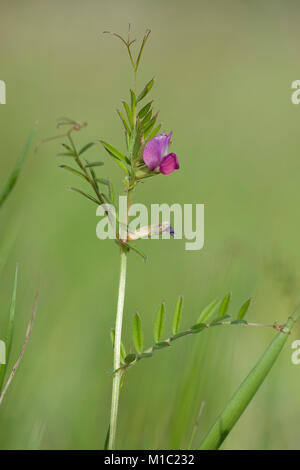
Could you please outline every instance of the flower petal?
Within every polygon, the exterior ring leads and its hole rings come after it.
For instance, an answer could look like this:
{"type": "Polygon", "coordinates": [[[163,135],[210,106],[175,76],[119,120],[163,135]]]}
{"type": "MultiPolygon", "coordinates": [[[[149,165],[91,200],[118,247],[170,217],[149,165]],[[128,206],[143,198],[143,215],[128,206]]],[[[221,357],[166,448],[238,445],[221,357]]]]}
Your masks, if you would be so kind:
{"type": "Polygon", "coordinates": [[[162,157],[164,157],[168,155],[169,151],[169,146],[172,134],[173,134],[173,132],[169,132],[171,133],[167,136],[165,136],[166,138],[164,143],[164,147],[162,151],[162,157]]]}
{"type": "Polygon", "coordinates": [[[160,166],[160,169],[161,173],[166,175],[171,173],[175,170],[179,169],[179,163],[176,154],[172,153],[170,153],[162,159],[160,166]]]}
{"type": "Polygon", "coordinates": [[[146,165],[152,170],[153,170],[159,166],[164,156],[167,155],[168,151],[169,144],[172,133],[168,136],[164,134],[160,134],[156,136],[147,143],[144,149],[143,154],[143,159],[146,165]]]}

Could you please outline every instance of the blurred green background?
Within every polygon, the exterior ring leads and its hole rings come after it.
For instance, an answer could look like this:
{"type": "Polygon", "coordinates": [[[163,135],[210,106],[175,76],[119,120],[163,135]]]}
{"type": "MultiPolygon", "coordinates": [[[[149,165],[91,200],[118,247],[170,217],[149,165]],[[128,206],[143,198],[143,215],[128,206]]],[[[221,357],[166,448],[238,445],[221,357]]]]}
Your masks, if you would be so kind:
{"type": "MultiPolygon", "coordinates": [[[[184,251],[184,241],[142,241],[138,244],[150,257],[146,265],[136,254],[130,254],[124,328],[125,344],[130,348],[133,313],[140,312],[147,344],[151,345],[153,320],[160,301],[166,301],[169,327],[177,295],[184,294],[183,328],[191,325],[207,302],[232,290],[232,314],[248,296],[254,297],[248,318],[261,322],[284,321],[299,299],[300,257],[299,243],[300,107],[291,104],[291,82],[300,78],[299,41],[299,3],[295,1],[174,1],[116,0],[112,2],[89,0],[15,1],[1,0],[0,57],[0,78],[7,84],[7,104],[0,106],[0,188],[4,184],[35,121],[39,121],[35,142],[56,134],[56,119],[65,116],[88,122],[88,127],[75,136],[79,145],[100,137],[124,149],[122,130],[114,109],[127,97],[132,78],[126,51],[116,39],[102,34],[105,29],[125,33],[130,21],[134,36],[141,38],[146,27],[152,30],[138,79],[140,88],[154,75],[156,80],[152,93],[166,131],[174,130],[172,150],[179,156],[181,169],[170,176],[154,178],[137,188],[135,202],[154,203],[205,203],[205,246],[200,252],[184,251]]],[[[58,169],[59,140],[42,146],[36,155],[32,147],[19,182],[0,214],[1,259],[6,261],[0,273],[0,338],[5,336],[15,263],[20,262],[20,278],[17,305],[17,326],[12,362],[18,357],[39,281],[41,285],[38,313],[31,340],[22,364],[0,410],[0,449],[101,449],[108,426],[111,387],[112,355],[110,328],[114,325],[119,268],[118,248],[110,241],[99,242],[95,233],[97,220],[94,206],[67,189],[75,178],[58,169]]],[[[206,401],[195,442],[195,446],[276,333],[271,330],[223,327],[183,340],[129,370],[121,399],[118,439],[118,448],[169,449],[186,448],[202,400],[206,401]]],[[[299,449],[300,366],[291,365],[291,340],[300,338],[299,325],[263,386],[223,445],[223,449],[299,449]]],[[[98,146],[89,153],[106,161],[102,176],[110,175],[117,189],[121,191],[120,172],[98,146]]]]}

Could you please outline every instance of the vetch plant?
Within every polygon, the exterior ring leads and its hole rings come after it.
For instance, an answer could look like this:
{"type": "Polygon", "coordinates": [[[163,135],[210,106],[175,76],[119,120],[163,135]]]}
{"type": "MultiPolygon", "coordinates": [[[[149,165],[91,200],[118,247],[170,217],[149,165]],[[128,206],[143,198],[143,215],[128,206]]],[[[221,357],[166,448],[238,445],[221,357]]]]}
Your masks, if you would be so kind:
{"type": "Polygon", "coordinates": [[[222,299],[214,300],[202,310],[191,327],[185,330],[180,329],[184,301],[179,297],[173,314],[172,331],[164,336],[165,312],[165,305],[161,304],[158,309],[153,330],[154,343],[149,347],[145,347],[141,317],[136,313],[133,322],[133,343],[136,351],[128,353],[122,341],[122,330],[126,283],[127,262],[128,254],[132,251],[146,259],[146,255],[134,244],[139,238],[168,230],[170,234],[174,235],[173,227],[162,224],[155,227],[140,227],[133,235],[128,229],[133,192],[142,181],[155,176],[165,177],[180,168],[179,160],[176,154],[170,151],[172,132],[161,132],[161,126],[158,122],[158,114],[154,110],[152,100],[148,101],[148,96],[154,84],[153,78],[139,91],[137,84],[137,76],[145,46],[150,34],[147,30],[135,57],[133,50],[134,41],[130,38],[130,28],[126,39],[119,34],[106,32],[121,40],[128,53],[133,72],[133,87],[130,91],[130,100],[122,102],[123,109],[117,109],[122,125],[125,138],[125,149],[121,151],[102,138],[94,142],[90,142],[78,149],[74,139],[74,134],[86,126],[86,123],[64,118],[59,120],[58,127],[66,126],[68,130],[64,133],[47,140],[65,137],[66,141],[62,144],[63,150],[59,155],[72,163],[58,165],[64,170],[70,172],[89,187],[89,192],[79,187],[69,188],[103,209],[111,223],[116,229],[116,241],[120,252],[120,272],[117,307],[115,325],[112,331],[113,355],[113,366],[110,422],[105,447],[113,450],[116,446],[117,425],[119,406],[119,398],[125,376],[129,369],[145,358],[149,358],[163,349],[170,347],[182,337],[196,335],[210,328],[221,326],[272,327],[279,333],[265,354],[240,387],[201,445],[203,449],[214,449],[219,447],[256,392],[271,368],[286,340],[296,316],[291,317],[285,325],[256,323],[246,321],[245,316],[250,305],[250,299],[245,301],[236,315],[232,317],[229,313],[231,292],[222,299]],[[120,220],[120,211],[114,193],[114,189],[110,180],[99,175],[104,161],[92,161],[86,157],[88,151],[99,143],[119,167],[123,175],[124,188],[127,198],[125,220],[120,220]],[[113,218],[108,206],[113,206],[115,210],[113,218]]]}

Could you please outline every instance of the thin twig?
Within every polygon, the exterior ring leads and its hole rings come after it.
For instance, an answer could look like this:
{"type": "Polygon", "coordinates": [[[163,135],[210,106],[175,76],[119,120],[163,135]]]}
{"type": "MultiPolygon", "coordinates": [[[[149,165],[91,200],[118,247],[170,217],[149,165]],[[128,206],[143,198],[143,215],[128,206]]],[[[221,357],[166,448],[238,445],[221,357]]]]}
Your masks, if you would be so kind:
{"type": "Polygon", "coordinates": [[[4,397],[8,389],[23,358],[31,333],[37,309],[38,300],[39,294],[37,294],[35,298],[34,304],[29,323],[27,329],[25,338],[24,343],[17,361],[14,366],[10,375],[1,393],[0,398],[0,405],[1,405],[4,397]]]}

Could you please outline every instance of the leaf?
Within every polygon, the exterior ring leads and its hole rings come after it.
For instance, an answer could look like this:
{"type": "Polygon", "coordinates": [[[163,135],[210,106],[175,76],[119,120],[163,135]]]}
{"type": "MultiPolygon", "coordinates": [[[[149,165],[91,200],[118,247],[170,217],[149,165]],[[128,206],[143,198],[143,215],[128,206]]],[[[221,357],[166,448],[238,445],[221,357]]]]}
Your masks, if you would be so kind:
{"type": "Polygon", "coordinates": [[[142,142],[143,130],[140,122],[137,122],[136,126],[135,127],[135,131],[133,135],[134,139],[132,150],[130,149],[131,160],[136,161],[139,159],[141,147],[142,147],[142,142]]]}
{"type": "Polygon", "coordinates": [[[182,313],[182,308],[183,298],[184,297],[180,296],[176,304],[174,312],[173,319],[172,327],[173,335],[175,335],[179,332],[178,331],[180,324],[182,313]]]}
{"type": "Polygon", "coordinates": [[[131,131],[129,126],[123,114],[117,109],[117,112],[122,122],[125,129],[125,131],[129,136],[131,135],[131,131]]]}
{"type": "Polygon", "coordinates": [[[95,145],[95,142],[91,142],[87,144],[82,147],[78,154],[79,156],[85,152],[93,146],[95,145]]]}
{"type": "Polygon", "coordinates": [[[99,206],[100,203],[101,205],[101,202],[96,199],[92,196],[83,192],[83,191],[77,188],[71,187],[69,189],[78,193],[95,203],[99,206]]]}
{"type": "Polygon", "coordinates": [[[121,346],[120,351],[121,361],[123,361],[124,363],[126,355],[126,351],[124,346],[122,342],[121,341],[121,346]]]}
{"type": "Polygon", "coordinates": [[[64,143],[60,144],[67,150],[68,150],[69,154],[73,156],[75,156],[74,154],[74,150],[68,145],[64,143]]]}
{"type": "Polygon", "coordinates": [[[139,95],[136,100],[137,103],[141,101],[150,91],[152,88],[154,83],[154,79],[151,79],[146,85],[142,91],[139,95]]]}
{"type": "Polygon", "coordinates": [[[108,143],[102,140],[100,140],[100,141],[108,153],[116,158],[117,158],[125,162],[127,162],[126,156],[114,147],[108,143]]]}
{"type": "Polygon", "coordinates": [[[97,180],[98,182],[107,186],[108,188],[108,193],[110,201],[114,204],[114,192],[112,184],[109,179],[103,178],[99,178],[98,176],[97,180]]]}
{"type": "Polygon", "coordinates": [[[157,344],[161,339],[164,327],[165,319],[165,305],[166,304],[162,303],[159,308],[157,313],[154,325],[154,339],[157,344]]]}
{"type": "Polygon", "coordinates": [[[117,208],[115,204],[110,198],[109,196],[104,193],[101,193],[101,195],[106,203],[107,203],[115,207],[116,211],[117,209],[117,208]]]}
{"type": "Polygon", "coordinates": [[[9,316],[9,320],[6,337],[6,364],[0,364],[0,393],[2,388],[6,370],[7,366],[9,362],[12,344],[14,331],[14,325],[16,305],[17,286],[18,282],[18,264],[16,267],[14,281],[13,290],[11,300],[9,316]]]}
{"type": "Polygon", "coordinates": [[[122,103],[125,109],[129,123],[132,129],[133,125],[133,118],[129,105],[124,101],[122,101],[122,103]]]}
{"type": "Polygon", "coordinates": [[[293,325],[298,315],[294,314],[287,322],[283,330],[277,334],[263,355],[259,360],[239,387],[213,425],[206,436],[200,444],[200,450],[214,450],[218,449],[231,431],[236,423],[247,407],[267,376],[280,353],[288,338],[293,325]]]}
{"type": "Polygon", "coordinates": [[[20,156],[3,189],[0,193],[0,208],[4,203],[13,189],[16,184],[23,166],[25,160],[32,142],[35,131],[36,126],[34,126],[31,131],[28,138],[23,150],[20,156]]]}
{"type": "Polygon", "coordinates": [[[94,167],[90,167],[88,168],[93,180],[94,184],[98,191],[99,188],[96,174],[93,168],[94,167]]]}
{"type": "Polygon", "coordinates": [[[144,133],[145,137],[150,133],[156,122],[158,115],[155,115],[144,127],[144,133]]]}
{"type": "Polygon", "coordinates": [[[133,324],[133,340],[136,351],[140,354],[142,353],[143,347],[143,334],[141,324],[140,316],[137,314],[135,314],[133,324]]]}
{"type": "Polygon", "coordinates": [[[128,159],[119,151],[115,148],[106,142],[102,140],[100,140],[106,151],[108,152],[127,174],[129,174],[128,168],[123,164],[123,161],[128,164],[130,163],[128,159]]]}
{"type": "Polygon", "coordinates": [[[135,246],[131,244],[127,246],[134,251],[143,258],[144,262],[148,261],[147,260],[147,256],[143,251],[139,249],[135,246]]]}
{"type": "Polygon", "coordinates": [[[218,312],[218,316],[219,318],[225,316],[227,312],[228,309],[231,296],[231,292],[229,292],[223,299],[220,305],[219,311],[218,312]]]}
{"type": "Polygon", "coordinates": [[[110,431],[110,426],[109,424],[108,428],[104,444],[104,449],[102,450],[108,450],[109,443],[110,431]]]}
{"type": "Polygon", "coordinates": [[[238,320],[242,320],[245,316],[247,312],[250,305],[252,299],[250,297],[241,307],[238,313],[237,318],[238,320]]]}
{"type": "Polygon", "coordinates": [[[142,121],[142,126],[145,128],[146,125],[150,120],[152,116],[152,110],[150,110],[146,115],[142,121]]]}
{"type": "Polygon", "coordinates": [[[216,308],[219,303],[219,300],[217,299],[215,300],[214,300],[205,307],[200,314],[197,323],[199,323],[204,322],[210,318],[214,312],[216,308]]]}
{"type": "Polygon", "coordinates": [[[148,141],[155,137],[158,133],[161,127],[161,124],[159,124],[147,137],[147,139],[148,141]]]}
{"type": "Polygon", "coordinates": [[[142,120],[146,115],[150,109],[153,102],[154,101],[152,101],[147,104],[140,110],[138,114],[138,118],[142,120]]]}
{"type": "Polygon", "coordinates": [[[67,165],[59,165],[59,168],[61,168],[74,174],[81,177],[82,178],[87,181],[88,181],[88,178],[82,173],[76,169],[73,168],[67,165]]]}
{"type": "Polygon", "coordinates": [[[131,99],[131,110],[132,116],[135,116],[136,110],[136,97],[135,93],[131,90],[130,89],[131,99]]]}
{"type": "Polygon", "coordinates": [[[104,164],[103,162],[99,161],[98,162],[94,162],[88,163],[84,166],[87,168],[94,167],[103,166],[104,164]]]}
{"type": "Polygon", "coordinates": [[[114,195],[114,191],[112,183],[109,181],[108,191],[109,195],[109,197],[114,204],[115,199],[114,195]]]}

